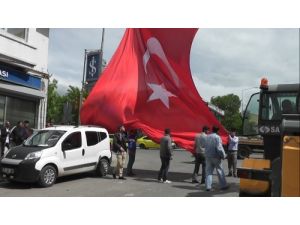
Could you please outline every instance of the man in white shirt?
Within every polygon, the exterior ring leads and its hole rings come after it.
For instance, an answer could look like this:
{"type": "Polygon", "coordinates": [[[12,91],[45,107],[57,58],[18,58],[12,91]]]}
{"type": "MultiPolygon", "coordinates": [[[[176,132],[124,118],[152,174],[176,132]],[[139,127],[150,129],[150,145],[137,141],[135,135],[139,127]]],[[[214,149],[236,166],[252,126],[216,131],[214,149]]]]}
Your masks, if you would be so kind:
{"type": "Polygon", "coordinates": [[[228,153],[227,157],[228,161],[228,169],[229,171],[228,176],[232,176],[236,177],[236,171],[237,161],[237,157],[238,145],[239,139],[236,135],[236,131],[233,129],[230,134],[228,140],[228,153]]]}
{"type": "Polygon", "coordinates": [[[5,151],[5,146],[8,150],[9,149],[10,141],[10,123],[11,122],[7,121],[6,120],[5,125],[2,129],[1,127],[1,153],[0,157],[2,157],[3,156],[5,151]]]}

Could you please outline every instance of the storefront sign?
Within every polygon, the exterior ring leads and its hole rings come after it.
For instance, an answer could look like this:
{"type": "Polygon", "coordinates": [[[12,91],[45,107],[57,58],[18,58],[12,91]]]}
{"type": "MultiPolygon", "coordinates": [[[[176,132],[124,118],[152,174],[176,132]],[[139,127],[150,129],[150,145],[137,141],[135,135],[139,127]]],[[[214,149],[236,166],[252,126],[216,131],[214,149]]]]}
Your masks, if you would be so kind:
{"type": "Polygon", "coordinates": [[[1,70],[0,68],[0,76],[4,77],[8,77],[8,71],[4,70],[1,70]]]}
{"type": "Polygon", "coordinates": [[[86,80],[87,82],[92,81],[94,81],[98,79],[100,71],[100,51],[94,51],[87,54],[86,67],[86,80]]]}
{"type": "Polygon", "coordinates": [[[8,68],[7,68],[0,66],[0,80],[1,80],[17,84],[31,88],[40,90],[41,88],[41,78],[35,77],[25,73],[8,68]]]}

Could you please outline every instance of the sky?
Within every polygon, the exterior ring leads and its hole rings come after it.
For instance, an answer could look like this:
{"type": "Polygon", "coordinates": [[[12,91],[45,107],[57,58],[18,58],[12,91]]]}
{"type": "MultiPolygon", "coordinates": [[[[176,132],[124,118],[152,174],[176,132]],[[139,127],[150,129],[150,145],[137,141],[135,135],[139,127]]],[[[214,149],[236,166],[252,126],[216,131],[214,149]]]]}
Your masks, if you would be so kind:
{"type": "MultiPolygon", "coordinates": [[[[233,93],[239,96],[246,103],[251,94],[258,91],[259,82],[262,77],[267,77],[270,84],[285,83],[299,83],[299,29],[289,29],[285,28],[281,29],[252,29],[248,28],[242,29],[227,29],[223,28],[219,29],[206,28],[204,29],[199,29],[192,44],[190,59],[190,65],[195,85],[200,95],[204,100],[208,101],[214,96],[220,96],[233,93]]],[[[58,79],[59,89],[59,93],[64,93],[69,85],[81,87],[84,57],[84,49],[100,49],[102,28],[94,29],[66,29],[58,28],[56,29],[50,29],[49,50],[49,60],[48,69],[53,78],[58,79]]],[[[115,29],[105,29],[104,50],[104,59],[109,62],[117,47],[124,33],[125,29],[115,29]]]]}

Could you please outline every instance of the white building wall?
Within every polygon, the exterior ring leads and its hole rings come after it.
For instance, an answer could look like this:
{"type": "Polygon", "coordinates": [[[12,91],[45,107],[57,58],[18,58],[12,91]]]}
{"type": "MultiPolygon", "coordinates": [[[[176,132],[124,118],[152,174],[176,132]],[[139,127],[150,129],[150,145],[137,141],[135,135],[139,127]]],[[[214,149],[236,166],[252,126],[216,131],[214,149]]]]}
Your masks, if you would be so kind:
{"type": "Polygon", "coordinates": [[[45,95],[44,98],[37,97],[41,100],[39,100],[37,115],[37,125],[36,123],[38,129],[45,127],[46,122],[47,102],[47,94],[49,78],[45,74],[48,74],[48,57],[49,35],[49,29],[43,28],[37,29],[33,28],[29,28],[27,31],[27,36],[24,41],[24,39],[17,37],[9,33],[2,29],[0,29],[0,61],[3,59],[7,59],[6,63],[9,63],[10,60],[15,63],[16,62],[28,68],[33,69],[30,73],[31,75],[38,76],[42,78],[43,87],[39,95],[45,95]],[[44,75],[39,74],[39,72],[45,73],[44,75]]]}
{"type": "Polygon", "coordinates": [[[8,33],[4,30],[0,29],[0,54],[4,55],[8,57],[22,61],[29,64],[33,65],[33,69],[43,72],[47,72],[48,64],[48,55],[49,33],[49,29],[41,29],[29,28],[27,35],[27,41],[8,33]]]}

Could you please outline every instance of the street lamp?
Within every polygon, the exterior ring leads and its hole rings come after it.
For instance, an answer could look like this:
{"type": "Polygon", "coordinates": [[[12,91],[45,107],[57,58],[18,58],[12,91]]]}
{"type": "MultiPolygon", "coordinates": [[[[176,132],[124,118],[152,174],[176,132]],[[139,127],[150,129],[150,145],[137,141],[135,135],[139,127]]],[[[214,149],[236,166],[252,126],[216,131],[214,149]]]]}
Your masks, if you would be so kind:
{"type": "Polygon", "coordinates": [[[241,94],[242,92],[241,99],[241,105],[242,111],[241,109],[242,115],[244,110],[243,104],[244,106],[243,100],[244,102],[244,92],[252,89],[256,89],[259,87],[249,87],[251,88],[242,89],[241,94]]]}
{"type": "Polygon", "coordinates": [[[80,94],[79,108],[78,117],[78,125],[80,125],[80,112],[82,104],[83,94],[83,92],[85,88],[85,75],[86,65],[87,51],[89,50],[85,49],[84,50],[84,62],[83,71],[82,84],[80,94]]]}

